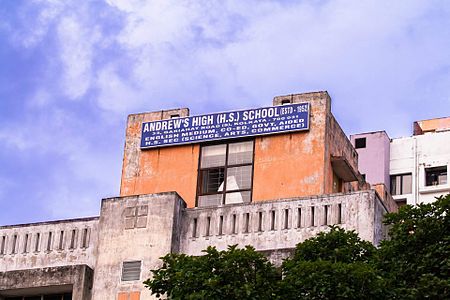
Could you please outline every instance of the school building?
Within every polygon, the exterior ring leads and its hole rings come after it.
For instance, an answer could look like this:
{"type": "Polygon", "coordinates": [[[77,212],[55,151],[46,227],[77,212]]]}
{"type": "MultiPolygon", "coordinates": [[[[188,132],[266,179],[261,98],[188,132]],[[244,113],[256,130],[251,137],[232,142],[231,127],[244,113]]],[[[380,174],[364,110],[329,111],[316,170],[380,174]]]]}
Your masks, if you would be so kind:
{"type": "Polygon", "coordinates": [[[397,210],[397,204],[390,194],[388,177],[369,185],[358,169],[358,153],[331,113],[331,99],[326,91],[274,97],[273,106],[195,116],[190,116],[187,108],[175,109],[129,115],[127,122],[120,193],[116,198],[103,199],[98,217],[0,226],[0,300],[59,299],[94,300],[112,299],[123,300],[154,299],[142,283],[160,263],[159,257],[173,251],[197,256],[209,245],[225,250],[228,245],[252,245],[278,264],[293,251],[295,245],[334,225],[356,231],[360,237],[377,245],[387,234],[382,222],[383,214],[397,210]]]}

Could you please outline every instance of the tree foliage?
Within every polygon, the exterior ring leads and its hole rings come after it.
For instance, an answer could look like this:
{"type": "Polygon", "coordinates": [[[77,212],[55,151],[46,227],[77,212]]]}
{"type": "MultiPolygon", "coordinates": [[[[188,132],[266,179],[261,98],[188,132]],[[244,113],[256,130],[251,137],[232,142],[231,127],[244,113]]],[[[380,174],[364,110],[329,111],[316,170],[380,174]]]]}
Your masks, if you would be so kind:
{"type": "Polygon", "coordinates": [[[332,226],[328,232],[323,232],[312,238],[298,244],[292,257],[284,261],[280,270],[274,267],[265,257],[250,246],[240,249],[232,245],[225,251],[219,251],[213,247],[209,247],[204,251],[206,255],[195,257],[182,254],[169,254],[162,258],[163,264],[161,268],[152,271],[153,277],[143,283],[158,297],[167,296],[171,299],[410,299],[450,299],[450,195],[438,198],[434,203],[402,207],[399,212],[386,215],[385,224],[389,226],[390,239],[382,242],[379,248],[359,238],[356,233],[332,226]]]}
{"type": "Polygon", "coordinates": [[[378,266],[390,283],[390,288],[395,294],[397,299],[420,299],[424,298],[439,299],[450,299],[450,195],[440,197],[434,202],[430,204],[422,204],[413,207],[408,205],[400,208],[398,213],[387,214],[384,222],[391,227],[389,233],[390,239],[382,242],[378,251],[378,266]]]}
{"type": "Polygon", "coordinates": [[[349,231],[336,227],[332,227],[329,233],[322,232],[317,236],[297,245],[293,258],[285,260],[282,266],[283,276],[280,292],[284,299],[378,299],[383,295],[383,281],[378,272],[371,264],[376,250],[372,244],[366,241],[362,241],[354,231],[349,231]]]}
{"type": "Polygon", "coordinates": [[[205,255],[201,256],[189,256],[182,254],[169,254],[162,258],[163,263],[162,267],[156,270],[152,270],[153,278],[143,282],[158,298],[166,294],[172,299],[273,299],[280,275],[271,263],[260,253],[256,252],[254,248],[250,246],[240,249],[235,245],[230,247],[225,251],[219,251],[213,247],[209,247],[204,251],[205,255]]]}
{"type": "Polygon", "coordinates": [[[321,232],[316,236],[307,240],[302,243],[297,244],[292,261],[309,261],[324,260],[334,262],[350,263],[357,262],[367,262],[372,259],[376,249],[370,242],[362,240],[359,237],[354,231],[347,231],[336,226],[330,226],[331,230],[328,232],[321,232]]]}

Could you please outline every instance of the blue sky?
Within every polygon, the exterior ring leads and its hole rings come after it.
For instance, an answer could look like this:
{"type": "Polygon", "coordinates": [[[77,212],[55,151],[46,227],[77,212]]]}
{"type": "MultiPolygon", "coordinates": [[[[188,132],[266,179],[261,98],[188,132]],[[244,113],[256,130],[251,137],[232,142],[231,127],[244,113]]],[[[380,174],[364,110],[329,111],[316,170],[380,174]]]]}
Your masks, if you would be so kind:
{"type": "Polygon", "coordinates": [[[100,199],[119,195],[119,189],[126,116],[130,113],[188,106],[193,114],[271,105],[272,96],[320,90],[328,90],[333,100],[333,112],[347,134],[385,129],[391,137],[410,135],[413,120],[450,115],[450,3],[446,1],[318,1],[118,1],[62,1],[0,0],[0,225],[96,215],[99,211],[100,199]]]}

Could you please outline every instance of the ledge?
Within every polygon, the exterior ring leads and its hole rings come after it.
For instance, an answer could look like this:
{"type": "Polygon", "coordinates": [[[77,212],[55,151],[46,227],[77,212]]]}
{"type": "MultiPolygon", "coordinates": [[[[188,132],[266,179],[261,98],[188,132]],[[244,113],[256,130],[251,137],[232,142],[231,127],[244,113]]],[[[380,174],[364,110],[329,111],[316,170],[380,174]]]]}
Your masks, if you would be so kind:
{"type": "Polygon", "coordinates": [[[443,192],[447,191],[450,192],[450,186],[447,184],[443,185],[427,186],[419,188],[419,193],[422,194],[427,194],[434,193],[443,192]]]}

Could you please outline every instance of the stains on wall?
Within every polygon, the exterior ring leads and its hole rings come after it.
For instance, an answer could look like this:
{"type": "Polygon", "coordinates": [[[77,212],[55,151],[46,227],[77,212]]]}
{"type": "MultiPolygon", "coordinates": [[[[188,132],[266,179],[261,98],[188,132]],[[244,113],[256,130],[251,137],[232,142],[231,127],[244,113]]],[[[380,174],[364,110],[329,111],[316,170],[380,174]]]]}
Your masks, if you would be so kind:
{"type": "MultiPolygon", "coordinates": [[[[333,193],[333,171],[330,159],[332,155],[341,156],[345,158],[357,174],[357,154],[353,147],[331,113],[331,99],[326,91],[274,97],[273,104],[278,105],[287,101],[291,103],[310,103],[310,129],[306,131],[255,137],[253,188],[252,201],[259,201],[333,193]]],[[[174,114],[184,117],[189,115],[188,109],[174,110],[146,113],[129,116],[127,126],[121,187],[121,196],[146,194],[175,191],[184,199],[189,207],[194,207],[197,187],[198,164],[200,149],[200,144],[181,145],[142,150],[139,148],[142,123],[167,118],[174,114]]]]}

